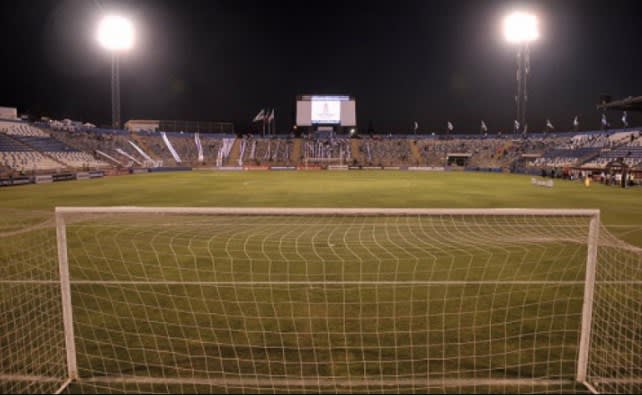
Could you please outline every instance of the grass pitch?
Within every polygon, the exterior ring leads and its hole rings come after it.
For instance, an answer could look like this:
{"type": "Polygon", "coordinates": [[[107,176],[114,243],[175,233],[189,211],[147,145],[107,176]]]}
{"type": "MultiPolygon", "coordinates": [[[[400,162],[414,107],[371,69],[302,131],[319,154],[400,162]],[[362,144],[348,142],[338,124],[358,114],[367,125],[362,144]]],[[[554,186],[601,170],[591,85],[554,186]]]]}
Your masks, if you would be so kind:
{"type": "MultiPolygon", "coordinates": [[[[270,392],[285,389],[269,378],[286,380],[321,376],[337,384],[329,387],[305,387],[311,391],[419,392],[440,391],[443,387],[402,384],[417,377],[486,379],[532,377],[573,378],[575,367],[583,287],[576,284],[467,286],[463,285],[345,285],[185,286],[180,281],[305,281],[452,280],[535,280],[558,279],[581,282],[586,254],[585,245],[549,239],[538,244],[500,241],[495,244],[470,236],[461,243],[447,236],[449,231],[466,229],[465,224],[437,225],[396,218],[375,222],[350,219],[305,221],[276,224],[268,218],[251,223],[231,218],[220,222],[189,218],[154,218],[92,219],[68,226],[74,314],[81,377],[124,375],[182,378],[228,378],[220,385],[126,385],[86,384],[72,386],[70,391],[243,391],[237,371],[264,384],[248,388],[270,392]],[[365,384],[353,389],[342,384],[362,380],[365,384]],[[125,284],[153,280],[159,284],[125,284]]],[[[530,177],[487,173],[353,172],[253,172],[231,173],[203,171],[187,173],[143,175],[0,189],[0,207],[50,211],[56,206],[215,206],[288,207],[599,208],[608,230],[630,243],[642,246],[642,189],[624,189],[594,185],[588,188],[577,182],[557,181],[553,189],[531,186],[530,177]]],[[[44,266],[55,271],[57,262],[50,232],[41,229],[34,238],[39,260],[31,258],[30,279],[44,266]]],[[[534,391],[573,391],[581,388],[531,385],[524,388],[458,385],[455,392],[534,391]]],[[[33,241],[14,235],[5,237],[6,248],[0,262],[15,258],[33,241]]],[[[14,276],[25,268],[7,264],[2,277],[14,276]]],[[[58,336],[51,353],[65,352],[58,336]]],[[[17,298],[7,293],[1,299],[9,307],[17,298]]],[[[16,229],[6,217],[7,229],[16,229]]],[[[48,330],[60,333],[60,326],[48,330]]]]}
{"type": "Polygon", "coordinates": [[[185,173],[161,173],[127,176],[0,189],[0,207],[34,210],[51,210],[56,206],[181,206],[298,207],[467,208],[600,208],[602,222],[613,233],[631,243],[642,247],[642,188],[625,189],[597,184],[587,188],[579,182],[555,180],[554,188],[536,187],[530,184],[530,176],[498,174],[493,173],[368,171],[356,172],[229,172],[196,171],[185,173]]]}

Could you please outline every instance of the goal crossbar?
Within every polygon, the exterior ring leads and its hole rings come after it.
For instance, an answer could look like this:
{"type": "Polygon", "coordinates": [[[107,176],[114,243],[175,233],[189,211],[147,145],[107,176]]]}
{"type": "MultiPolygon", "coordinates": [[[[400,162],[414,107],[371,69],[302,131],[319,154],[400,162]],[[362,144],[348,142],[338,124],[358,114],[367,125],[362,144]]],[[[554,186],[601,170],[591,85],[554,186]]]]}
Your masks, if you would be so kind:
{"type": "Polygon", "coordinates": [[[509,208],[486,208],[459,209],[437,208],[428,209],[422,208],[285,208],[263,207],[137,207],[133,206],[99,207],[56,207],[55,212],[59,214],[110,214],[193,214],[216,215],[254,215],[305,216],[309,215],[322,216],[330,216],[334,215],[349,216],[436,216],[444,215],[463,216],[561,216],[586,217],[594,217],[599,216],[599,209],[531,209],[509,208]]]}

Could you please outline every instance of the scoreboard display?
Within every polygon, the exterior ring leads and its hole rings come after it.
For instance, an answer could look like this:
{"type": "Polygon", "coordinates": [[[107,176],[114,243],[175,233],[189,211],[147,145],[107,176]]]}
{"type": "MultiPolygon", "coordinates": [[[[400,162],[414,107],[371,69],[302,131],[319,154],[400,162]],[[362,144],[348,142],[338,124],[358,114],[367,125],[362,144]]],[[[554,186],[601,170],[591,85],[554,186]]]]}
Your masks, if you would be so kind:
{"type": "Polygon", "coordinates": [[[355,100],[349,96],[308,95],[297,97],[296,119],[298,126],[327,125],[334,125],[346,127],[356,126],[356,109],[355,100]]]}

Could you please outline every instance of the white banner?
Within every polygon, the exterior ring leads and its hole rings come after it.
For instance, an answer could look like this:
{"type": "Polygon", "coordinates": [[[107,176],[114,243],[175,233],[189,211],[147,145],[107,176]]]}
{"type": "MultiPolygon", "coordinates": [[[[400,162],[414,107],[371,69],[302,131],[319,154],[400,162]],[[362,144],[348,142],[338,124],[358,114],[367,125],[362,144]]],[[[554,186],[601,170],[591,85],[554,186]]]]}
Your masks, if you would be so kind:
{"type": "Polygon", "coordinates": [[[139,165],[143,166],[142,165],[142,162],[139,161],[135,158],[120,148],[116,148],[116,152],[128,158],[139,165]]]}
{"type": "Polygon", "coordinates": [[[161,132],[161,135],[164,142],[172,155],[174,159],[177,164],[182,162],[181,159],[171,143],[168,138],[165,132],[161,132]]]}
{"type": "Polygon", "coordinates": [[[194,136],[195,136],[195,141],[197,149],[198,154],[198,158],[199,162],[203,162],[204,159],[203,150],[200,138],[200,135],[197,131],[194,136]]]}
{"type": "Polygon", "coordinates": [[[96,150],[96,153],[118,164],[118,165],[122,165],[122,163],[113,157],[99,150],[96,150]]]}
{"type": "Polygon", "coordinates": [[[133,142],[131,141],[128,142],[143,156],[146,160],[151,162],[153,161],[151,157],[145,153],[142,149],[133,142]]]}

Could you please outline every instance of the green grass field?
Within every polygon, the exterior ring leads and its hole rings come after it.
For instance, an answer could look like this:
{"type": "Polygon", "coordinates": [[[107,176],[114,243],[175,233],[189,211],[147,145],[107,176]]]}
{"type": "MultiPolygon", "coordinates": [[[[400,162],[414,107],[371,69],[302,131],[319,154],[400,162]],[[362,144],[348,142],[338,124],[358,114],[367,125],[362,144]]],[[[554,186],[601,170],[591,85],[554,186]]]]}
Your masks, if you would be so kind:
{"type": "MultiPolygon", "coordinates": [[[[129,216],[69,217],[68,239],[79,372],[82,378],[128,375],[192,380],[192,384],[106,384],[101,381],[71,385],[69,391],[235,392],[282,391],[341,392],[348,390],[371,392],[497,392],[582,391],[581,387],[564,384],[513,386],[458,384],[451,388],[437,384],[417,384],[416,378],[480,380],[526,378],[573,379],[575,371],[582,301],[588,220],[550,222],[438,218],[308,218],[173,216],[129,216]],[[319,376],[334,384],[326,387],[309,383],[319,376]],[[200,379],[224,380],[204,386],[200,379]],[[306,387],[291,384],[298,379],[306,381],[306,387]]],[[[47,227],[22,234],[13,232],[22,224],[32,225],[57,206],[387,207],[393,208],[599,208],[608,232],[633,245],[642,246],[642,189],[625,189],[557,180],[554,188],[534,187],[527,176],[479,173],[365,172],[250,172],[234,173],[201,171],[186,173],[140,175],[0,189],[1,230],[4,249],[0,256],[2,278],[56,279],[57,261],[54,231],[47,227]]],[[[36,293],[24,284],[2,292],[0,303],[16,317],[46,306],[55,312],[61,304],[47,300],[56,294],[56,284],[43,284],[36,293]],[[25,303],[25,294],[35,299],[25,303]]],[[[32,341],[50,354],[65,353],[56,312],[45,322],[55,341],[41,335],[32,341]]],[[[32,315],[26,322],[0,325],[8,335],[0,338],[0,350],[11,350],[23,327],[41,328],[32,315]]],[[[44,376],[64,372],[64,364],[52,370],[29,368],[31,349],[16,362],[0,359],[0,366],[44,376]]],[[[600,303],[630,303],[628,296],[614,296],[606,285],[600,303]]],[[[41,363],[54,361],[61,362],[57,355],[47,355],[41,363]]],[[[0,383],[1,393],[20,388],[0,383]]],[[[607,342],[596,347],[612,356],[607,342]]],[[[618,254],[604,251],[604,260],[618,254]]],[[[641,272],[635,269],[625,275],[636,276],[641,272]]]]}
{"type": "Polygon", "coordinates": [[[529,176],[480,173],[435,173],[380,171],[350,172],[250,172],[234,173],[199,171],[199,172],[165,174],[160,173],[90,180],[80,182],[60,183],[0,189],[0,207],[33,210],[37,209],[50,210],[57,206],[108,206],[121,205],[160,206],[295,207],[388,207],[491,208],[599,208],[602,213],[602,222],[612,232],[628,242],[642,246],[642,188],[624,189],[594,184],[588,189],[578,182],[557,181],[553,189],[531,186],[529,176]]]}

